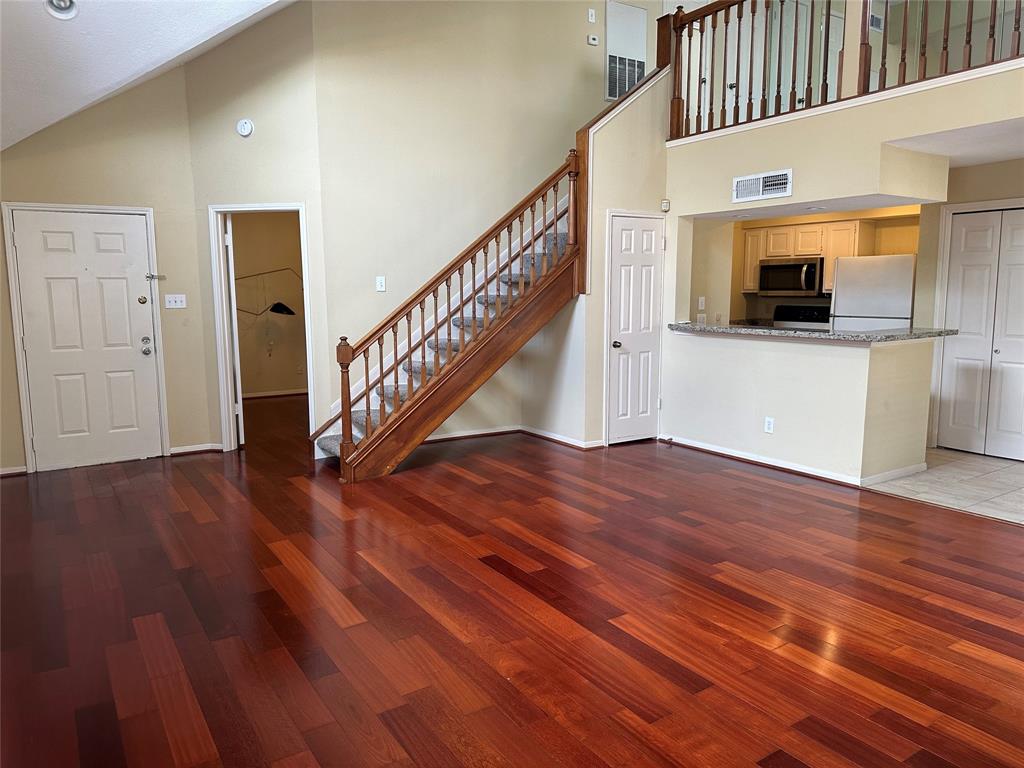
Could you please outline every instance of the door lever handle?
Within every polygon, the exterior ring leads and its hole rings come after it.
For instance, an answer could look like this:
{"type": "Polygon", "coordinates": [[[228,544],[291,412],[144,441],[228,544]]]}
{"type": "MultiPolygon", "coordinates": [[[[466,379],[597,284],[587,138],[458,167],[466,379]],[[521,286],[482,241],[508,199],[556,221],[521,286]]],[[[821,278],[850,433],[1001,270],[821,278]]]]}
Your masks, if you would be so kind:
{"type": "Polygon", "coordinates": [[[612,343],[612,347],[616,349],[618,349],[622,347],[622,343],[619,341],[613,341],[612,343]]]}

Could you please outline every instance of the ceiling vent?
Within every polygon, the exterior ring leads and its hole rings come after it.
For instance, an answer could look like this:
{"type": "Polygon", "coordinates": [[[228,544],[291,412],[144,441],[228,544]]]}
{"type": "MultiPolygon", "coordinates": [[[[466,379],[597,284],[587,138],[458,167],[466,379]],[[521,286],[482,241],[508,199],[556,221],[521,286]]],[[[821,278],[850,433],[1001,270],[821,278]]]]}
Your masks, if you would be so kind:
{"type": "Polygon", "coordinates": [[[732,197],[732,202],[735,203],[792,196],[792,169],[787,169],[733,178],[732,197]]]}

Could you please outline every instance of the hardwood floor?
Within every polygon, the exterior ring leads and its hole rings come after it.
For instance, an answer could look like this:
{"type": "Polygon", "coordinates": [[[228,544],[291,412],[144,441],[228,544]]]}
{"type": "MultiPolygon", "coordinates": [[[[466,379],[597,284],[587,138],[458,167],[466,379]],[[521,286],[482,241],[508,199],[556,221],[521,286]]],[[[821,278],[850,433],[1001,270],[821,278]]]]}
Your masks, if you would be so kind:
{"type": "Polygon", "coordinates": [[[341,488],[333,471],[258,441],[254,410],[246,452],[176,457],[2,480],[2,757],[4,766],[276,766],[583,766],[989,766],[1024,766],[1024,528],[653,443],[583,453],[517,434],[421,447],[392,477],[341,488]]]}

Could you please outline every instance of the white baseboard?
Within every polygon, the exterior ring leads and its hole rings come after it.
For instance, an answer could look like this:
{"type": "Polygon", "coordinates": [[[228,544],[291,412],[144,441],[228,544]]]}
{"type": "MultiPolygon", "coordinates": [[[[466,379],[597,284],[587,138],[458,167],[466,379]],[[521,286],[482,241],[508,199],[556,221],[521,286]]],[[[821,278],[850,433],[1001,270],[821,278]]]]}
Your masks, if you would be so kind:
{"type": "Polygon", "coordinates": [[[563,443],[581,449],[589,449],[599,447],[604,447],[604,442],[601,440],[583,441],[556,433],[527,426],[522,426],[518,428],[524,432],[529,434],[563,443]]]}
{"type": "Polygon", "coordinates": [[[243,393],[243,399],[253,399],[274,397],[296,395],[303,395],[307,394],[307,390],[305,387],[298,389],[271,391],[255,393],[243,393]]]}
{"type": "Polygon", "coordinates": [[[866,486],[889,481],[927,470],[927,463],[920,463],[861,478],[860,484],[866,486]]]}
{"type": "Polygon", "coordinates": [[[497,426],[480,429],[453,431],[455,432],[434,433],[423,441],[425,443],[437,442],[451,439],[493,435],[494,434],[504,432],[513,432],[523,430],[519,425],[511,425],[507,426],[497,426]]]}
{"type": "Polygon", "coordinates": [[[27,472],[27,466],[11,466],[13,467],[0,468],[0,477],[4,476],[13,475],[23,474],[27,472]]]}
{"type": "Polygon", "coordinates": [[[857,476],[843,474],[801,464],[781,460],[748,452],[735,450],[720,446],[668,435],[659,435],[659,439],[680,445],[696,448],[724,455],[797,472],[853,485],[862,485],[861,479],[857,476]]]}
{"type": "Polygon", "coordinates": [[[201,444],[171,447],[169,455],[174,455],[207,451],[223,450],[223,443],[210,443],[206,444],[201,444]]]}

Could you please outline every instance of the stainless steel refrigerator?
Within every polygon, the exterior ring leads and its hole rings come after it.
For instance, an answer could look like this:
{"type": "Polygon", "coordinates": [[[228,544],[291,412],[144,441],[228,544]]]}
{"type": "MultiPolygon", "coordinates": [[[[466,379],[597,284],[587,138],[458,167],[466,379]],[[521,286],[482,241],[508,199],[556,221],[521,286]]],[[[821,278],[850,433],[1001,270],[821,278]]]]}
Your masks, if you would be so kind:
{"type": "Polygon", "coordinates": [[[837,258],[831,310],[833,331],[864,331],[890,329],[909,329],[912,324],[916,254],[892,255],[837,258]]]}

